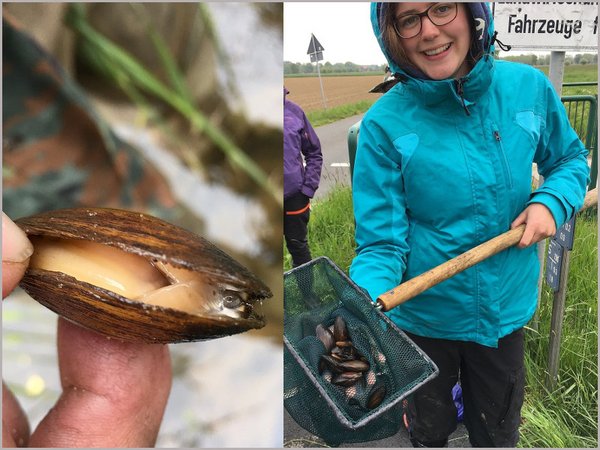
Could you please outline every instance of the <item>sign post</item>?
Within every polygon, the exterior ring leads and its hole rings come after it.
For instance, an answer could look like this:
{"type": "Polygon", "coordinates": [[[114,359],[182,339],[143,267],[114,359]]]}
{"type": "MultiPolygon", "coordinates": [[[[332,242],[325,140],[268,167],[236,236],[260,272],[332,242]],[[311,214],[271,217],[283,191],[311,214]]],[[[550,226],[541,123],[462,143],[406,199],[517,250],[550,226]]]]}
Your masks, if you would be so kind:
{"type": "Polygon", "coordinates": [[[323,60],[323,54],[324,48],[311,32],[311,38],[308,49],[307,53],[310,57],[310,62],[316,62],[317,71],[319,79],[322,99],[323,104],[324,108],[327,108],[326,98],[325,98],[322,81],[320,73],[320,65],[318,61],[323,60]]]}
{"type": "Polygon", "coordinates": [[[560,342],[562,331],[562,320],[565,308],[567,279],[570,262],[570,253],[573,247],[575,226],[575,216],[560,228],[550,242],[548,249],[548,255],[546,269],[546,280],[548,285],[553,289],[554,293],[549,342],[549,351],[548,374],[546,382],[549,389],[553,389],[556,385],[557,377],[558,373],[560,342]]]}
{"type": "MultiPolygon", "coordinates": [[[[565,51],[598,51],[598,4],[594,2],[494,2],[494,23],[501,39],[515,50],[540,51],[551,51],[550,59],[549,78],[558,95],[562,95],[565,55],[565,51]]],[[[560,342],[565,303],[567,278],[574,227],[574,218],[557,231],[556,237],[549,242],[546,269],[546,281],[555,292],[553,304],[550,335],[548,373],[547,386],[552,389],[556,384],[558,369],[560,342]]],[[[545,241],[538,243],[538,256],[542,268],[545,241]]],[[[540,288],[543,275],[540,270],[540,279],[538,284],[540,288]]],[[[534,328],[537,322],[534,318],[534,328]]]]}

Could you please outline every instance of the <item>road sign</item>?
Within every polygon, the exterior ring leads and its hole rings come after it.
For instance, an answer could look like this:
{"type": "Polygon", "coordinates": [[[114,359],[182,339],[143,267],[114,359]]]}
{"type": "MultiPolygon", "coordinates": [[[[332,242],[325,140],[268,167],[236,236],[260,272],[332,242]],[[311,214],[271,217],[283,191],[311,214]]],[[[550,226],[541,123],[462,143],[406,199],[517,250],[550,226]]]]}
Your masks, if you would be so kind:
{"type": "Polygon", "coordinates": [[[524,50],[565,51],[581,51],[585,50],[598,51],[598,2],[494,2],[494,26],[500,40],[516,49],[524,50]]]}
{"type": "Polygon", "coordinates": [[[558,291],[560,282],[561,267],[563,256],[563,247],[553,238],[548,245],[548,254],[546,264],[546,281],[549,286],[554,292],[558,291]]]}
{"type": "Polygon", "coordinates": [[[323,60],[323,53],[321,52],[317,52],[315,53],[311,53],[310,56],[310,62],[317,62],[323,60]]]}
{"type": "Polygon", "coordinates": [[[321,53],[321,57],[319,60],[323,59],[322,58],[322,53],[325,49],[323,47],[313,34],[311,32],[311,37],[308,49],[307,54],[311,55],[317,53],[321,53]]]}
{"type": "Polygon", "coordinates": [[[327,108],[327,104],[324,92],[321,78],[319,65],[319,61],[323,60],[323,54],[324,48],[311,32],[311,37],[307,53],[310,57],[311,62],[317,62],[316,66],[320,84],[321,90],[321,94],[324,108],[327,108]]]}

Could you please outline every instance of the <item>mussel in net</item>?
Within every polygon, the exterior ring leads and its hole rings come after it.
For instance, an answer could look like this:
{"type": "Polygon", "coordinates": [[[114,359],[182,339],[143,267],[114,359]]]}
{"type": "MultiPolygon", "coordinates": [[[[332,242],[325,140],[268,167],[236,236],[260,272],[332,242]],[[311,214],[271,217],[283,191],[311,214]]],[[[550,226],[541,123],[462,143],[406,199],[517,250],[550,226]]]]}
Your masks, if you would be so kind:
{"type": "Polygon", "coordinates": [[[333,334],[336,342],[339,341],[344,341],[348,340],[348,332],[347,327],[345,321],[342,316],[336,316],[334,322],[334,330],[333,334]]]}
{"type": "Polygon", "coordinates": [[[76,208],[53,211],[17,220],[17,224],[26,232],[34,246],[34,252],[21,286],[36,300],[67,319],[106,335],[128,341],[167,343],[213,339],[263,327],[265,322],[257,307],[262,300],[272,296],[271,290],[251,272],[210,242],[186,230],[149,215],[123,210],[99,208],[76,208]]]}
{"type": "Polygon", "coordinates": [[[366,405],[368,409],[374,409],[380,405],[385,397],[387,390],[385,384],[379,383],[374,387],[368,397],[366,405]]]}
{"type": "Polygon", "coordinates": [[[334,347],[335,343],[334,337],[332,333],[329,329],[325,327],[321,324],[316,326],[315,332],[317,337],[323,344],[325,348],[326,352],[330,352],[333,347],[334,347]]]}

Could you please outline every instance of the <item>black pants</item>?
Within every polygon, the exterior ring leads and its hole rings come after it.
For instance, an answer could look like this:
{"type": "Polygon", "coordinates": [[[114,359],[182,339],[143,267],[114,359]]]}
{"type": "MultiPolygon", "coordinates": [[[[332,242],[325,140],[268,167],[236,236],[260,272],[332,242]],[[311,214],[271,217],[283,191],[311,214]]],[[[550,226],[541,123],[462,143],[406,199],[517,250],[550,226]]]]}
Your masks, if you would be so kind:
{"type": "Polygon", "coordinates": [[[299,193],[284,200],[284,235],[287,248],[292,258],[293,266],[295,267],[310,261],[312,259],[307,240],[308,223],[310,215],[310,199],[301,193],[299,193]]]}
{"type": "Polygon", "coordinates": [[[443,447],[447,445],[448,437],[457,427],[457,412],[452,397],[452,388],[460,379],[464,404],[464,422],[469,434],[470,443],[474,447],[515,447],[519,437],[520,412],[523,403],[525,374],[524,363],[524,329],[520,329],[499,340],[498,348],[491,348],[474,343],[421,337],[406,333],[436,364],[441,372],[437,377],[424,385],[408,398],[407,416],[411,441],[415,447],[443,447]]]}

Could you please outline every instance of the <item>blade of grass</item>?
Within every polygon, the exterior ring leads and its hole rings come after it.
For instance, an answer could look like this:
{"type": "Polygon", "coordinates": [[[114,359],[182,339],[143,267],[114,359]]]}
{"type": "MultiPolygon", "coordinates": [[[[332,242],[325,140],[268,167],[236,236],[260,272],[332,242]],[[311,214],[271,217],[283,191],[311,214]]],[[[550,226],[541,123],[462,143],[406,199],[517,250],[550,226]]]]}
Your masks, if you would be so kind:
{"type": "Polygon", "coordinates": [[[144,4],[138,3],[129,3],[129,4],[140,20],[144,23],[147,33],[168,76],[174,90],[183,98],[191,99],[192,96],[181,72],[178,67],[176,62],[170,50],[161,35],[157,31],[152,21],[144,4]]]}
{"type": "Polygon", "coordinates": [[[72,4],[66,16],[66,23],[93,47],[96,52],[111,60],[120,70],[124,71],[139,88],[157,97],[169,105],[181,114],[199,131],[204,134],[225,154],[232,165],[244,172],[273,198],[277,204],[282,205],[283,197],[281,190],[253,160],[233,143],[221,130],[209,122],[207,118],[191,104],[190,100],[169,89],[144,68],[137,60],[93,29],[85,20],[81,4],[72,4]]]}

